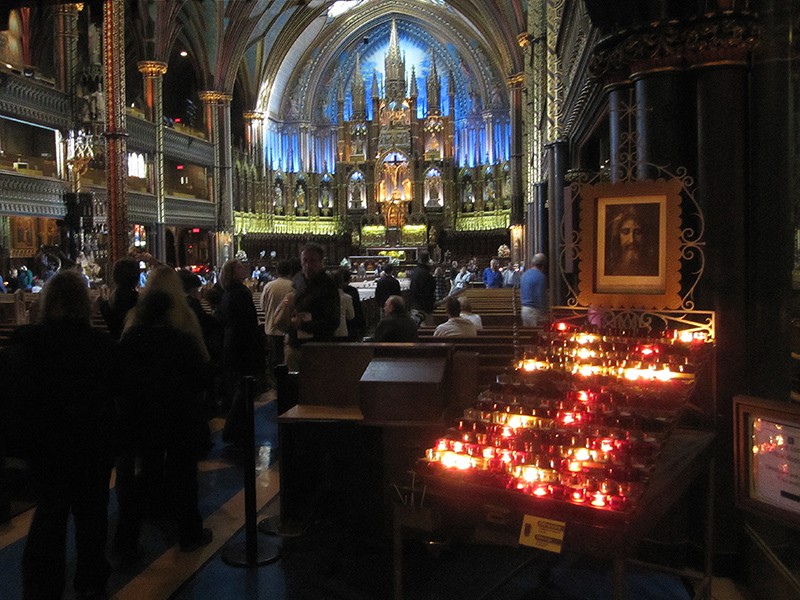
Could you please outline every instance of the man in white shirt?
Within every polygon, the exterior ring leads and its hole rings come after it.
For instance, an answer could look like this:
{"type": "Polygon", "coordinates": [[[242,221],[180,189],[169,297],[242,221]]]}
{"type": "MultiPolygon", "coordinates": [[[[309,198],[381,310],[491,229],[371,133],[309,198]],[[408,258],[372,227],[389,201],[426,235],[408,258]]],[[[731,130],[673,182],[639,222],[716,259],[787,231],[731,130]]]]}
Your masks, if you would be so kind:
{"type": "Polygon", "coordinates": [[[264,313],[264,326],[268,345],[270,374],[274,373],[274,367],[284,362],[284,337],[287,332],[278,325],[275,318],[277,310],[286,296],[294,291],[293,282],[291,278],[292,264],[287,260],[281,260],[277,266],[278,277],[265,285],[261,297],[261,306],[264,313]]]}
{"type": "Polygon", "coordinates": [[[437,326],[433,334],[434,337],[477,337],[477,330],[474,324],[470,321],[460,316],[461,308],[461,304],[457,298],[452,296],[448,296],[445,301],[446,310],[448,317],[447,321],[437,326]]]}
{"type": "Polygon", "coordinates": [[[460,317],[469,320],[479,330],[483,328],[482,321],[480,315],[473,313],[470,301],[466,296],[460,296],[458,297],[461,307],[460,317]]]}

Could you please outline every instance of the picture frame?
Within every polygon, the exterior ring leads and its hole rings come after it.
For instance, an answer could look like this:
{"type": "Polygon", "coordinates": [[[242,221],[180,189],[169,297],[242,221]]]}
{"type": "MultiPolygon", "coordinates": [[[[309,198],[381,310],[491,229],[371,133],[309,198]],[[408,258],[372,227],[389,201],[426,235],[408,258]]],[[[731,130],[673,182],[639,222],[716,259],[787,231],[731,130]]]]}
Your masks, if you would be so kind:
{"type": "Polygon", "coordinates": [[[740,508],[788,523],[800,528],[800,406],[791,402],[782,402],[747,396],[735,396],[734,401],[734,447],[736,504],[740,508]]]}
{"type": "Polygon", "coordinates": [[[582,186],[579,197],[580,217],[580,260],[578,290],[578,301],[581,305],[614,308],[673,309],[680,307],[681,233],[681,186],[679,181],[669,180],[627,182],[616,184],[605,183],[582,186]]]}
{"type": "Polygon", "coordinates": [[[34,217],[10,217],[11,237],[11,245],[13,250],[32,250],[35,246],[35,224],[34,217]]]}

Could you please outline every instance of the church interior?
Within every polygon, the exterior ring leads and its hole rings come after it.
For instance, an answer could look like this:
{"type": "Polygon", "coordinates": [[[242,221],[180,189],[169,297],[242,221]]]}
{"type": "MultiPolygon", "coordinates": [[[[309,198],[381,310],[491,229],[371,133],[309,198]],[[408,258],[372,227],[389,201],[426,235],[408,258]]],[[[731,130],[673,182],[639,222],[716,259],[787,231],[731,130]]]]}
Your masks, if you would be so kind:
{"type": "MultiPolygon", "coordinates": [[[[212,419],[213,448],[199,466],[201,509],[216,538],[198,553],[181,554],[153,528],[145,530],[146,553],[134,568],[112,572],[108,598],[414,598],[614,598],[633,598],[800,599],[800,478],[793,434],[800,435],[800,232],[798,217],[800,157],[800,0],[58,0],[8,0],[0,6],[0,282],[30,270],[36,286],[59,268],[79,264],[96,294],[106,293],[112,264],[125,256],[206,274],[235,258],[268,272],[312,241],[324,248],[326,267],[352,266],[355,281],[387,261],[409,272],[419,261],[447,269],[472,263],[481,271],[494,259],[526,269],[543,253],[552,323],[580,319],[582,327],[616,336],[638,331],[631,353],[660,337],[663,350],[685,333],[710,349],[679,425],[708,435],[706,446],[683,465],[694,479],[648,519],[645,508],[601,511],[549,510],[550,523],[566,527],[566,549],[531,545],[515,520],[511,544],[459,543],[428,536],[423,547],[402,538],[432,525],[414,522],[396,468],[327,457],[336,467],[323,483],[339,491],[329,501],[336,525],[300,535],[259,525],[256,546],[277,552],[267,564],[235,568],[224,555],[230,544],[254,544],[241,458],[221,445],[222,419],[212,419]],[[755,460],[763,422],[775,426],[780,458],[755,460]],[[598,529],[630,536],[619,560],[608,561],[612,534],[594,541],[598,529]],[[586,549],[575,541],[583,525],[593,531],[586,549]],[[667,561],[666,580],[646,565],[667,561]],[[625,236],[644,249],[625,254],[625,236]],[[347,484],[364,497],[341,494],[347,484]]],[[[439,360],[436,349],[374,350],[368,345],[320,353],[318,362],[256,398],[255,428],[258,518],[285,519],[304,484],[304,449],[332,434],[321,423],[336,422],[351,454],[441,460],[420,414],[375,418],[374,429],[332,419],[303,420],[290,404],[321,405],[325,396],[364,406],[366,367],[382,360],[421,361],[419,370],[376,394],[405,405],[429,392],[422,375],[439,360]],[[346,381],[338,392],[325,388],[332,369],[346,381]]],[[[546,356],[523,345],[533,339],[519,321],[518,290],[510,290],[505,307],[476,284],[472,303],[484,309],[495,338],[473,348],[478,363],[459,363],[458,342],[450,345],[441,380],[460,392],[439,394],[445,403],[519,384],[527,363],[565,364],[552,350],[562,332],[543,335],[551,345],[546,356]],[[486,360],[496,342],[515,362],[486,360]],[[458,368],[479,374],[470,384],[455,384],[458,368]]],[[[13,488],[11,514],[0,525],[0,598],[23,598],[18,568],[36,499],[13,488]]],[[[35,314],[36,292],[0,293],[0,348],[35,314]]],[[[537,507],[487,493],[495,527],[537,507]]],[[[0,446],[8,483],[24,481],[24,465],[0,446]]],[[[454,492],[429,472],[431,482],[431,497],[447,508],[454,492]]],[[[622,360],[603,337],[594,365],[622,360]]],[[[5,392],[25,394],[22,382],[6,381],[5,392]]],[[[476,403],[460,419],[481,421],[476,403]]]]}

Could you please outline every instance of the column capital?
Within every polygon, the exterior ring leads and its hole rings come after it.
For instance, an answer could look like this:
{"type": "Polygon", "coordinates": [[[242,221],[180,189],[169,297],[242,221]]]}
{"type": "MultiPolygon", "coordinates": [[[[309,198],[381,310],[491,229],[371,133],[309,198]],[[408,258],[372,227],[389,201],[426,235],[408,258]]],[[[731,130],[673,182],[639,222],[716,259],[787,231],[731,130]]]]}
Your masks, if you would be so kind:
{"type": "Polygon", "coordinates": [[[81,12],[84,7],[84,2],[74,2],[72,3],[64,3],[58,5],[59,10],[63,12],[81,12]]]}
{"type": "Polygon", "coordinates": [[[515,74],[508,77],[507,81],[510,87],[519,87],[524,84],[525,78],[524,72],[520,72],[515,74]]]}
{"type": "Polygon", "coordinates": [[[232,95],[224,92],[211,90],[204,91],[200,91],[198,95],[201,101],[205,103],[230,103],[232,100],[232,95]]]}
{"type": "Polygon", "coordinates": [[[141,61],[137,63],[138,70],[142,75],[151,77],[162,76],[167,73],[167,64],[160,61],[149,60],[147,61],[141,61]]]}
{"type": "Polygon", "coordinates": [[[264,120],[265,116],[263,112],[255,111],[248,111],[243,113],[242,115],[245,120],[252,121],[260,121],[264,120]]]}

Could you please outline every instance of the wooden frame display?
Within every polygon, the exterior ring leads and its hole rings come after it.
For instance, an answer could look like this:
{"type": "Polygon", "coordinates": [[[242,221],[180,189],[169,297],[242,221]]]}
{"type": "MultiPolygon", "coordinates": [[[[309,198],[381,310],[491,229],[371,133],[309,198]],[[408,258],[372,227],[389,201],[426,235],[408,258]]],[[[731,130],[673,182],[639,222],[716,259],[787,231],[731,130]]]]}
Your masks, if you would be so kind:
{"type": "Polygon", "coordinates": [[[12,238],[11,248],[17,250],[32,250],[35,246],[35,222],[34,217],[9,217],[10,222],[12,238]]]}
{"type": "Polygon", "coordinates": [[[581,188],[580,215],[580,266],[578,303],[585,306],[594,306],[654,309],[675,309],[681,306],[680,290],[681,276],[681,183],[676,180],[655,180],[649,181],[588,185],[581,188]]]}
{"type": "Polygon", "coordinates": [[[736,482],[736,502],[739,507],[776,518],[800,528],[800,406],[789,402],[780,402],[738,395],[734,400],[734,439],[736,482]]]}

